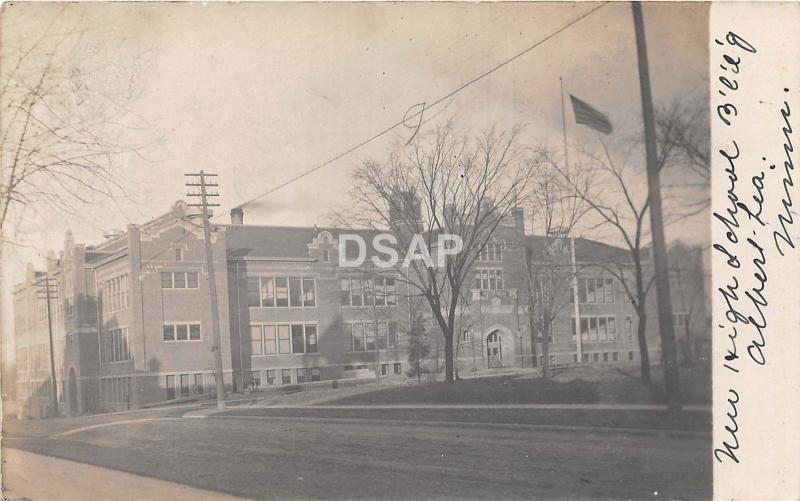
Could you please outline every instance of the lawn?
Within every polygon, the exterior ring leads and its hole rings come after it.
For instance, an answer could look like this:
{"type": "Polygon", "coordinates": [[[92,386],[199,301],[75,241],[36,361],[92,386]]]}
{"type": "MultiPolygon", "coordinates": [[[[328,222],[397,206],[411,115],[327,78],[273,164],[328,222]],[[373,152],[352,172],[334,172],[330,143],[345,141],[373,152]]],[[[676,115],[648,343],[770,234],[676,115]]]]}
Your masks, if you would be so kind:
{"type": "Polygon", "coordinates": [[[340,405],[435,404],[505,404],[550,403],[564,404],[569,403],[597,403],[599,383],[582,380],[574,380],[567,382],[560,382],[536,378],[524,379],[507,376],[501,377],[461,380],[451,384],[442,382],[430,384],[392,387],[372,392],[349,396],[326,403],[340,405]]]}
{"type": "MultiPolygon", "coordinates": [[[[653,387],[643,384],[639,377],[638,366],[615,367],[585,365],[559,370],[551,380],[544,380],[534,373],[522,376],[515,375],[460,380],[452,384],[441,382],[420,385],[394,386],[332,400],[325,403],[341,405],[443,404],[524,404],[528,403],[551,404],[663,404],[663,369],[658,366],[652,368],[653,387]]],[[[684,404],[711,405],[711,387],[710,374],[701,368],[682,367],[680,377],[684,404]]]]}

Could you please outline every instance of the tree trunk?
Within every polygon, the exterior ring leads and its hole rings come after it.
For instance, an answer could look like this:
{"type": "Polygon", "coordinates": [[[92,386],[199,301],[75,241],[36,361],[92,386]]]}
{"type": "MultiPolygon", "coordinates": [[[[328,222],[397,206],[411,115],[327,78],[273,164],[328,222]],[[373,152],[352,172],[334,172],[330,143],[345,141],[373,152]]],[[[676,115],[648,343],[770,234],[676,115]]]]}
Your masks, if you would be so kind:
{"type": "Polygon", "coordinates": [[[690,322],[691,324],[691,316],[687,315],[684,321],[685,332],[686,336],[686,341],[687,345],[686,350],[687,361],[690,366],[695,364],[695,353],[693,339],[691,333],[690,322]]]}
{"type": "Polygon", "coordinates": [[[639,347],[640,355],[641,377],[644,382],[649,384],[651,380],[649,355],[646,336],[646,325],[647,319],[645,311],[638,311],[638,319],[637,336],[639,347]]]}
{"type": "Polygon", "coordinates": [[[453,332],[445,333],[445,381],[448,383],[454,383],[454,360],[453,355],[454,351],[453,340],[453,332]]]}
{"type": "Polygon", "coordinates": [[[542,337],[542,354],[543,358],[542,369],[542,377],[547,380],[551,374],[550,362],[549,357],[549,322],[543,318],[543,327],[542,325],[543,332],[541,333],[542,337]]]}

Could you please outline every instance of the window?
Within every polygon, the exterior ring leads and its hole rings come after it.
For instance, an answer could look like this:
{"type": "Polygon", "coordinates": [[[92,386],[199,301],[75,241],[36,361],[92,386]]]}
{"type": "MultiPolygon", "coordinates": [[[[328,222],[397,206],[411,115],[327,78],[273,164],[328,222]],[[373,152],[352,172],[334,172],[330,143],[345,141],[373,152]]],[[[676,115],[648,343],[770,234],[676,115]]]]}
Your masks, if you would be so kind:
{"type": "Polygon", "coordinates": [[[374,351],[375,349],[376,327],[374,323],[365,323],[366,351],[374,351]]]}
{"type": "Polygon", "coordinates": [[[311,381],[313,382],[320,381],[321,379],[321,372],[320,368],[311,368],[310,372],[311,374],[311,381]]]}
{"type": "Polygon", "coordinates": [[[303,306],[302,283],[301,278],[295,277],[289,277],[289,306],[296,307],[303,306]]]}
{"type": "Polygon", "coordinates": [[[291,354],[290,333],[290,329],[289,325],[277,325],[278,339],[278,346],[280,354],[291,354]]]}
{"type": "Polygon", "coordinates": [[[277,276],[275,277],[248,277],[247,281],[248,307],[316,307],[315,279],[310,277],[297,277],[277,276]]]}
{"type": "Polygon", "coordinates": [[[383,363],[385,364],[381,364],[381,375],[385,376],[389,374],[389,364],[387,363],[383,363]]]}
{"type": "Polygon", "coordinates": [[[388,322],[388,347],[393,348],[398,346],[398,326],[397,322],[388,322]]]}
{"type": "Polygon", "coordinates": [[[190,396],[190,374],[180,374],[180,384],[181,396],[190,396]]]}
{"type": "Polygon", "coordinates": [[[373,279],[362,279],[363,289],[363,306],[373,306],[374,304],[376,288],[375,290],[375,284],[373,279]]]}
{"type": "Polygon", "coordinates": [[[607,321],[608,341],[616,341],[616,317],[608,317],[607,321]]]}
{"type": "Polygon", "coordinates": [[[327,263],[330,262],[330,251],[328,250],[323,250],[322,253],[322,258],[323,262],[327,263]]]}
{"type": "Polygon", "coordinates": [[[585,353],[583,353],[582,356],[582,362],[584,363],[588,363],[589,361],[589,355],[585,353]]]}
{"type": "Polygon", "coordinates": [[[618,352],[613,352],[612,355],[612,360],[615,362],[619,361],[618,360],[618,352]]]}
{"type": "Polygon", "coordinates": [[[385,278],[377,278],[373,280],[374,284],[373,290],[374,294],[374,301],[376,306],[385,306],[387,297],[386,289],[385,278]]]}
{"type": "Polygon", "coordinates": [[[276,299],[276,307],[285,307],[289,306],[289,292],[288,277],[275,277],[276,299]]]}
{"type": "Polygon", "coordinates": [[[275,369],[271,369],[266,371],[266,383],[268,386],[272,386],[276,384],[276,371],[275,369]]]}
{"type": "Polygon", "coordinates": [[[550,355],[549,358],[551,367],[555,365],[556,363],[556,356],[554,355],[550,355]]]}
{"type": "Polygon", "coordinates": [[[275,288],[275,282],[273,277],[260,277],[260,296],[261,302],[260,306],[267,307],[272,307],[276,305],[275,288]]]}
{"type": "MultiPolygon", "coordinates": [[[[128,275],[126,274],[104,281],[100,286],[100,292],[102,299],[102,310],[105,312],[111,312],[123,310],[129,307],[128,275]]],[[[67,305],[68,314],[72,309],[71,305],[67,305]]]]}
{"type": "Polygon", "coordinates": [[[362,285],[362,280],[353,278],[351,281],[351,299],[350,304],[353,306],[363,306],[362,285]]]}
{"type": "Polygon", "coordinates": [[[197,341],[201,340],[201,332],[199,323],[171,323],[169,324],[164,324],[163,331],[163,341],[197,341]]]}
{"type": "Polygon", "coordinates": [[[599,360],[599,353],[593,353],[593,360],[594,362],[598,362],[599,360]]]}
{"type": "Polygon", "coordinates": [[[344,278],[340,279],[340,302],[341,306],[397,306],[396,285],[396,279],[392,278],[378,277],[373,279],[351,278],[344,278]]]}
{"type": "Polygon", "coordinates": [[[292,382],[292,370],[290,369],[282,369],[281,372],[282,384],[291,384],[292,382]]]}
{"type": "Polygon", "coordinates": [[[394,363],[394,374],[397,375],[402,375],[402,363],[397,362],[399,363],[394,363]]]}
{"type": "Polygon", "coordinates": [[[304,353],[304,332],[303,325],[299,324],[291,325],[292,353],[304,353]]]}
{"type": "Polygon", "coordinates": [[[600,342],[616,341],[616,319],[612,316],[581,316],[581,337],[582,341],[600,342]]]}
{"type": "Polygon", "coordinates": [[[279,325],[251,325],[251,331],[252,355],[265,355],[301,353],[318,353],[317,324],[281,324],[279,325]]]}
{"type": "Polygon", "coordinates": [[[599,303],[610,304],[615,303],[615,289],[614,280],[609,278],[583,278],[578,280],[579,292],[579,303],[599,303]]]}
{"type": "Polygon", "coordinates": [[[483,269],[476,271],[476,279],[475,288],[482,290],[504,290],[503,277],[503,273],[501,269],[483,269]]]}
{"type": "Polygon", "coordinates": [[[165,289],[184,289],[188,288],[193,289],[197,289],[198,287],[199,274],[195,271],[175,271],[173,272],[161,272],[161,286],[165,289]]]}
{"type": "Polygon", "coordinates": [[[298,384],[307,382],[307,372],[306,368],[298,368],[297,371],[297,382],[298,384]]]}
{"type": "Polygon", "coordinates": [[[263,355],[263,347],[262,326],[251,326],[250,330],[251,332],[251,355],[263,355]]]}
{"type": "Polygon", "coordinates": [[[199,374],[194,374],[194,379],[195,393],[198,394],[203,394],[204,392],[203,379],[203,374],[201,373],[197,373],[199,374]]]}
{"type": "Polygon", "coordinates": [[[388,346],[388,340],[387,323],[379,323],[377,326],[377,335],[378,349],[386,349],[388,346]]]}
{"type": "Polygon", "coordinates": [[[264,346],[263,353],[265,355],[271,355],[277,353],[276,325],[264,325],[263,328],[264,339],[263,348],[264,346]]]}
{"type": "Polygon", "coordinates": [[[629,361],[633,361],[634,359],[634,353],[633,351],[629,351],[628,354],[628,359],[629,361]]]}
{"type": "Polygon", "coordinates": [[[305,345],[306,353],[318,353],[317,336],[317,326],[312,324],[306,324],[305,327],[305,345]]]}
{"type": "Polygon", "coordinates": [[[351,324],[352,332],[352,350],[356,352],[362,351],[366,351],[364,324],[360,323],[351,324]]]}
{"type": "Polygon", "coordinates": [[[609,360],[609,354],[608,352],[604,352],[603,355],[603,362],[608,362],[609,360]]]}
{"type": "Polygon", "coordinates": [[[302,281],[303,307],[311,307],[316,306],[315,295],[315,280],[312,278],[303,278],[302,281]]]}
{"type": "Polygon", "coordinates": [[[172,400],[176,398],[175,389],[175,376],[169,375],[166,378],[166,400],[172,400]]]}
{"type": "Polygon", "coordinates": [[[132,358],[129,346],[128,334],[129,332],[128,328],[117,328],[104,332],[101,338],[101,347],[102,361],[108,363],[127,361],[131,360],[132,358]]]}
{"type": "Polygon", "coordinates": [[[503,243],[488,243],[482,248],[477,260],[483,261],[492,262],[503,262],[503,251],[505,244],[503,243]]]}
{"type": "Polygon", "coordinates": [[[349,324],[349,329],[351,333],[351,348],[353,352],[369,351],[373,351],[377,348],[375,344],[377,340],[378,349],[396,348],[398,345],[398,325],[396,321],[384,322],[377,322],[377,330],[374,322],[367,321],[362,323],[361,322],[349,324]]]}
{"type": "Polygon", "coordinates": [[[175,260],[178,261],[183,261],[183,249],[181,248],[176,248],[175,251],[175,260]]]}

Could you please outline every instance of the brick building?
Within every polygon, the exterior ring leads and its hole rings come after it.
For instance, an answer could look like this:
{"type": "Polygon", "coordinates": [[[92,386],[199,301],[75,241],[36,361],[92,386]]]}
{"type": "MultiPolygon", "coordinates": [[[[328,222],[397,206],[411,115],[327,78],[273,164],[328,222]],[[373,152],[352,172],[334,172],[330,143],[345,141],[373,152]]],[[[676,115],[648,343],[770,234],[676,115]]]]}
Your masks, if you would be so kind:
{"type": "MultiPolygon", "coordinates": [[[[43,416],[49,406],[49,347],[45,301],[36,297],[37,283],[47,276],[54,280],[58,297],[50,302],[61,412],[76,414],[118,410],[207,395],[215,391],[210,305],[200,214],[178,201],[169,212],[141,226],[133,225],[96,246],[77,245],[68,233],[62,254],[48,258],[48,269],[38,272],[29,267],[24,282],[14,287],[18,409],[21,416],[43,416]]],[[[339,268],[339,236],[349,229],[244,225],[242,209],[233,209],[230,224],[216,225],[211,237],[217,286],[225,390],[238,391],[245,387],[299,384],[354,377],[374,377],[374,370],[388,378],[404,378],[407,371],[407,337],[411,320],[418,314],[424,318],[432,345],[430,367],[443,366],[442,338],[425,302],[408,291],[401,279],[390,272],[380,276],[359,268],[339,268]]],[[[456,367],[461,372],[541,365],[541,323],[530,322],[525,259],[539,265],[546,239],[524,234],[520,211],[501,224],[473,267],[475,280],[458,313],[456,367]]],[[[625,264],[629,258],[624,250],[585,239],[574,240],[578,288],[576,309],[571,273],[566,288],[558,292],[557,311],[551,327],[550,360],[555,364],[590,363],[639,363],[635,312],[614,280],[599,263],[625,264]]],[[[693,249],[678,245],[669,251],[681,265],[673,272],[676,316],[686,332],[676,328],[678,337],[690,340],[689,356],[698,357],[707,346],[708,333],[701,263],[693,249]]],[[[650,296],[647,336],[653,364],[660,361],[654,292],[650,296]]],[[[368,242],[376,231],[357,231],[368,242]]]]}

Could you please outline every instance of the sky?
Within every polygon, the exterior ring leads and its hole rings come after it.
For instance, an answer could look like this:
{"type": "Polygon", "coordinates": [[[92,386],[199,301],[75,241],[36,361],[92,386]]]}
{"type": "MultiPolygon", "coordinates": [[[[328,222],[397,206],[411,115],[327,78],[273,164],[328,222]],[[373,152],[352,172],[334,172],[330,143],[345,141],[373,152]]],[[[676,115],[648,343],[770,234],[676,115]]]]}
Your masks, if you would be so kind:
{"type": "MultiPolygon", "coordinates": [[[[120,106],[120,123],[114,132],[121,142],[137,146],[137,153],[115,158],[114,169],[128,194],[81,208],[78,216],[58,214],[46,207],[31,207],[13,235],[23,245],[8,248],[3,265],[8,282],[18,282],[27,261],[41,267],[47,249],[60,250],[68,227],[78,242],[100,243],[103,233],[142,223],[167,211],[174,201],[185,198],[184,173],[202,170],[219,174],[221,213],[241,204],[302,173],[333,158],[398,121],[418,102],[432,103],[599,5],[582,3],[299,3],[197,4],[157,3],[5,4],[0,21],[3,43],[26,44],[38,33],[68,25],[83,31],[72,64],[99,67],[93,84],[102,91],[129,85],[135,92],[120,106]]],[[[641,114],[635,44],[630,3],[609,3],[521,57],[467,87],[427,113],[436,120],[451,118],[468,134],[494,125],[504,130],[522,121],[527,125],[523,140],[527,145],[563,148],[559,77],[563,78],[564,88],[607,114],[615,128],[613,141],[641,135],[641,114]]],[[[681,97],[708,99],[708,6],[702,3],[645,3],[644,9],[652,87],[656,105],[681,97]]],[[[388,146],[408,140],[412,131],[400,126],[364,147],[245,207],[245,223],[289,225],[327,224],[333,212],[347,205],[348,173],[364,159],[384,159],[388,146]]],[[[700,244],[709,241],[707,213],[668,230],[666,236],[700,244]]],[[[567,135],[571,147],[597,142],[597,134],[574,124],[568,111],[567,135]]],[[[597,235],[613,244],[614,235],[597,235]]]]}

